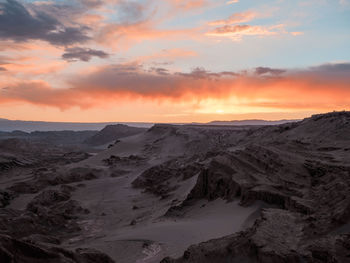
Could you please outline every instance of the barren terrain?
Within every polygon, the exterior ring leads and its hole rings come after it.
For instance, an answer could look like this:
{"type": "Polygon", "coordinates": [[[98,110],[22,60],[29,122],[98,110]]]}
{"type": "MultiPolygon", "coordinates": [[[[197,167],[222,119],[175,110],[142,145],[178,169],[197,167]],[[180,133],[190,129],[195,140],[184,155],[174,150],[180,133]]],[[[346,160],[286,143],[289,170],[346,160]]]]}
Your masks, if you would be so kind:
{"type": "Polygon", "coordinates": [[[111,137],[110,143],[95,134],[83,139],[90,142],[89,146],[82,146],[81,141],[75,147],[19,138],[3,138],[0,143],[0,262],[9,262],[210,262],[350,262],[350,112],[334,112],[329,114],[316,115],[301,121],[269,126],[189,125],[157,124],[147,130],[123,129],[121,137],[111,137]],[[91,141],[105,143],[104,148],[92,148],[91,141]]]}

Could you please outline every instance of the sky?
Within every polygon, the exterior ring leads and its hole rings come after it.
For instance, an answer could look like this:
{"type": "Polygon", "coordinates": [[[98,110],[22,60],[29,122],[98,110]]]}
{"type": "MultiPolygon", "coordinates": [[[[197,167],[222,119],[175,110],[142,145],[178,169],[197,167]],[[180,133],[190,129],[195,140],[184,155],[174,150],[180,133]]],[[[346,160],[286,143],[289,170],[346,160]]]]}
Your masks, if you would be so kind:
{"type": "Polygon", "coordinates": [[[317,113],[350,109],[350,0],[132,0],[0,0],[0,118],[27,120],[97,122],[117,121],[130,122],[206,122],[214,120],[265,119],[270,120],[303,118],[317,113]]]}

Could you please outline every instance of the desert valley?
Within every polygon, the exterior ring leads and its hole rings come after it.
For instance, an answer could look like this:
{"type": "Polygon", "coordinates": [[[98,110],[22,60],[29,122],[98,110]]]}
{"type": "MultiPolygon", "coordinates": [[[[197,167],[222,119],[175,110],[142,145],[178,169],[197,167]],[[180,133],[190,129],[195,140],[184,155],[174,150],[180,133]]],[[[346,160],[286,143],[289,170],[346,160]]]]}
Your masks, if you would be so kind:
{"type": "Polygon", "coordinates": [[[99,132],[59,132],[48,132],[38,140],[37,133],[10,132],[2,134],[0,171],[0,262],[150,262],[348,262],[350,258],[350,165],[350,112],[334,112],[313,116],[304,120],[275,125],[182,125],[156,124],[150,128],[138,128],[121,125],[108,126],[99,132]]]}

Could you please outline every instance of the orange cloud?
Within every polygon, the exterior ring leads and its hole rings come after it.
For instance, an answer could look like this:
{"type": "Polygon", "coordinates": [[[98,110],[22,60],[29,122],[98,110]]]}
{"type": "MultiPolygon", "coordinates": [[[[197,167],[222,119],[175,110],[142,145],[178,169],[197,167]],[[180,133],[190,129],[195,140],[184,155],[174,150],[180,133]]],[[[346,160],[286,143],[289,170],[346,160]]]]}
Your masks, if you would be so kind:
{"type": "Polygon", "coordinates": [[[35,105],[42,106],[53,106],[58,108],[62,110],[67,110],[73,108],[77,106],[83,109],[87,109],[99,104],[96,100],[92,101],[90,97],[80,93],[76,90],[64,89],[54,89],[47,83],[43,81],[33,81],[29,82],[20,82],[15,85],[8,88],[2,89],[0,94],[0,102],[7,103],[15,102],[28,103],[35,105]]]}
{"type": "Polygon", "coordinates": [[[42,81],[30,82],[19,82],[13,85],[3,84],[0,94],[0,102],[14,102],[18,101],[67,109],[74,107],[88,108],[99,107],[108,103],[115,103],[119,101],[132,101],[139,99],[150,101],[155,100],[172,104],[194,105],[192,103],[208,100],[214,100],[216,104],[232,99],[235,103],[232,107],[253,107],[266,109],[270,108],[284,110],[288,109],[309,110],[326,110],[347,108],[350,103],[350,64],[325,65],[315,68],[297,71],[288,71],[277,76],[271,75],[267,72],[262,75],[250,74],[239,74],[232,72],[224,72],[212,73],[201,69],[197,69],[189,73],[165,73],[145,70],[137,64],[113,65],[100,68],[87,75],[76,76],[67,83],[68,87],[57,89],[42,81]]]}
{"type": "MultiPolygon", "coordinates": [[[[6,65],[2,65],[7,69],[7,74],[14,75],[24,75],[28,78],[38,75],[52,73],[64,69],[67,64],[66,62],[61,60],[57,60],[61,55],[63,51],[62,49],[51,45],[45,42],[41,41],[32,41],[34,42],[22,43],[18,44],[14,43],[13,48],[6,50],[6,56],[1,59],[6,65]]],[[[7,41],[2,43],[8,43],[9,47],[13,46],[10,41],[7,41]]]]}
{"type": "Polygon", "coordinates": [[[26,74],[31,76],[36,75],[40,75],[45,74],[52,73],[56,72],[65,68],[67,64],[65,61],[58,60],[49,60],[41,59],[33,57],[32,58],[26,57],[28,58],[22,58],[22,62],[19,58],[15,62],[4,65],[9,74],[26,74]]]}
{"type": "Polygon", "coordinates": [[[234,4],[239,2],[239,0],[230,0],[225,3],[227,4],[234,4]]]}
{"type": "Polygon", "coordinates": [[[208,36],[215,37],[220,37],[229,38],[235,41],[240,41],[243,37],[244,36],[270,36],[279,34],[283,33],[287,33],[286,32],[283,25],[278,25],[266,27],[264,26],[260,26],[240,25],[226,25],[217,28],[205,34],[208,36]]]}
{"type": "Polygon", "coordinates": [[[223,25],[236,24],[248,22],[252,20],[257,17],[257,13],[256,12],[248,11],[246,12],[232,14],[229,18],[220,20],[213,21],[208,23],[211,26],[218,26],[223,25]]]}

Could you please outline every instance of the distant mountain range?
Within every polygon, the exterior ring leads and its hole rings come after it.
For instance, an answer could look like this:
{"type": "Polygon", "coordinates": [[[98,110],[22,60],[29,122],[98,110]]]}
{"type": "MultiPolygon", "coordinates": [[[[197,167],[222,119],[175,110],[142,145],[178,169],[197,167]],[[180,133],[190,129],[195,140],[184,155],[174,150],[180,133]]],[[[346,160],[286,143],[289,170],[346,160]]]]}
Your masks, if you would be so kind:
{"type": "Polygon", "coordinates": [[[253,120],[241,120],[223,121],[212,121],[206,124],[211,125],[231,125],[235,126],[250,125],[278,125],[287,123],[301,121],[297,119],[291,120],[281,120],[271,121],[255,119],[251,119],[253,120]]]}
{"type": "Polygon", "coordinates": [[[112,142],[116,141],[118,139],[141,133],[147,130],[147,128],[143,128],[133,127],[121,124],[115,125],[108,125],[100,131],[94,130],[89,130],[75,131],[71,130],[55,131],[41,131],[25,132],[18,130],[13,131],[9,132],[4,131],[0,131],[0,140],[16,139],[34,142],[46,143],[51,145],[62,146],[88,147],[92,146],[93,147],[98,146],[112,142]]]}
{"type": "Polygon", "coordinates": [[[110,122],[92,123],[56,122],[32,121],[11,120],[5,119],[0,118],[0,131],[10,132],[13,131],[22,131],[26,132],[39,131],[62,131],[66,130],[75,131],[93,130],[97,131],[101,130],[108,125],[120,124],[124,124],[133,127],[147,128],[151,127],[155,123],[131,122],[110,122]]]}
{"type": "MultiPolygon", "coordinates": [[[[109,125],[123,124],[132,127],[144,128],[148,128],[152,127],[155,123],[139,122],[106,122],[96,123],[62,122],[55,122],[33,121],[9,120],[0,118],[0,131],[8,132],[15,131],[33,132],[34,131],[64,131],[68,130],[73,131],[83,131],[87,130],[92,131],[99,131],[109,125]]],[[[277,125],[286,123],[300,121],[298,120],[285,120],[271,121],[252,119],[254,120],[243,120],[221,121],[213,121],[206,123],[190,123],[193,125],[232,125],[236,126],[245,125],[277,125]]],[[[183,123],[172,123],[175,124],[185,124],[183,123]]]]}

